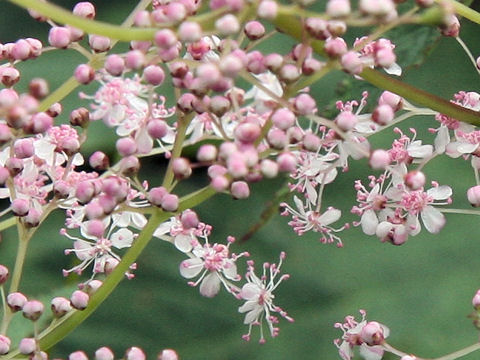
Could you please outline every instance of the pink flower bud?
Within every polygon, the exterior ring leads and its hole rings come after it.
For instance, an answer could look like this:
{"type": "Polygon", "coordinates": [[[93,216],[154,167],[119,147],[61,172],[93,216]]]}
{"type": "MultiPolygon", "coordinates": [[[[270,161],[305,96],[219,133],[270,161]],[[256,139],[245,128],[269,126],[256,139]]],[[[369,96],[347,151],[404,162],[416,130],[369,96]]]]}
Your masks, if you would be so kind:
{"type": "Polygon", "coordinates": [[[315,113],[317,109],[315,101],[310,95],[304,93],[299,95],[294,99],[294,107],[296,111],[299,115],[310,115],[315,113]]]}
{"type": "Polygon", "coordinates": [[[226,190],[229,186],[230,185],[230,181],[224,176],[223,175],[219,175],[211,178],[211,182],[210,184],[213,189],[218,192],[222,192],[226,190]]]}
{"type": "Polygon", "coordinates": [[[264,60],[263,54],[259,51],[255,50],[247,54],[247,70],[255,74],[260,74],[265,72],[266,70],[266,66],[264,60]]]}
{"type": "Polygon", "coordinates": [[[171,194],[165,194],[162,199],[161,204],[162,209],[168,212],[173,212],[177,210],[179,205],[179,199],[177,195],[171,194]]]}
{"type": "Polygon", "coordinates": [[[315,152],[320,148],[322,141],[317,135],[310,132],[308,132],[304,135],[303,140],[303,148],[310,151],[315,152]]]}
{"type": "Polygon", "coordinates": [[[199,40],[202,36],[202,30],[199,24],[195,22],[189,21],[185,21],[180,24],[180,25],[178,29],[178,33],[179,39],[183,42],[194,42],[199,40]]]}
{"type": "Polygon", "coordinates": [[[279,171],[279,167],[277,163],[272,160],[268,159],[265,159],[261,161],[260,166],[260,170],[262,174],[263,175],[267,178],[273,178],[277,176],[279,171]]]}
{"type": "Polygon", "coordinates": [[[116,54],[111,54],[113,55],[110,55],[106,58],[104,66],[106,71],[113,76],[120,76],[123,72],[125,67],[125,63],[124,59],[120,56],[116,54]]]}
{"type": "Polygon", "coordinates": [[[426,178],[423,172],[415,170],[412,170],[405,175],[405,179],[404,180],[406,185],[412,190],[418,190],[424,187],[426,180],[426,178]]]}
{"type": "Polygon", "coordinates": [[[199,223],[199,220],[197,214],[192,210],[188,209],[181,213],[181,215],[180,220],[184,229],[192,229],[197,227],[199,223]]]}
{"type": "Polygon", "coordinates": [[[273,148],[278,149],[283,149],[289,144],[289,140],[287,135],[284,130],[276,129],[275,128],[270,130],[267,134],[267,140],[268,142],[273,148]]]}
{"type": "Polygon", "coordinates": [[[369,161],[369,165],[375,170],[383,170],[390,164],[391,160],[388,151],[381,149],[377,149],[371,153],[369,161]]]}
{"type": "Polygon", "coordinates": [[[68,27],[61,27],[55,26],[50,29],[48,37],[48,41],[51,46],[58,48],[67,48],[71,41],[71,33],[68,27]]]}
{"type": "Polygon", "coordinates": [[[51,310],[53,314],[56,318],[58,318],[62,317],[70,311],[72,310],[72,307],[69,300],[63,297],[56,297],[52,299],[51,304],[51,310]]]}
{"type": "Polygon", "coordinates": [[[236,181],[231,184],[230,190],[232,195],[235,199],[243,199],[248,198],[250,194],[250,190],[248,184],[244,181],[236,181]]]}
{"type": "Polygon", "coordinates": [[[42,216],[42,212],[39,210],[34,208],[30,208],[27,214],[24,219],[25,224],[30,227],[35,227],[39,225],[42,216]]]}
{"type": "Polygon", "coordinates": [[[108,51],[110,49],[111,45],[111,40],[108,38],[103,36],[97,35],[90,35],[89,38],[89,45],[93,51],[98,52],[96,53],[104,52],[108,51]]]}
{"type": "Polygon", "coordinates": [[[9,271],[7,267],[3,265],[0,265],[0,285],[2,285],[7,281],[9,273],[9,271]]]}
{"type": "Polygon", "coordinates": [[[330,32],[328,30],[328,23],[326,20],[319,18],[307,18],[305,22],[305,28],[310,35],[316,39],[321,40],[325,40],[331,36],[330,32]]]}
{"type": "Polygon", "coordinates": [[[90,83],[94,79],[95,73],[94,69],[89,65],[85,64],[79,64],[75,70],[74,75],[75,79],[80,83],[85,85],[90,83]]]}
{"type": "Polygon", "coordinates": [[[286,130],[291,127],[295,124],[296,117],[295,114],[288,109],[286,108],[281,108],[277,110],[272,114],[271,118],[274,125],[280,129],[285,130],[286,130]]]}
{"type": "Polygon", "coordinates": [[[147,131],[150,136],[155,139],[160,139],[167,135],[168,129],[167,125],[166,125],[165,121],[158,119],[151,119],[147,124],[147,131]]]}
{"type": "Polygon", "coordinates": [[[187,15],[187,11],[186,6],[179,2],[171,2],[166,5],[165,14],[168,20],[175,23],[179,22],[185,19],[187,15]]]}
{"type": "Polygon", "coordinates": [[[75,15],[89,19],[94,19],[94,18],[96,14],[95,8],[93,4],[89,2],[78,2],[74,7],[72,12],[75,15]]]}
{"type": "Polygon", "coordinates": [[[154,38],[155,44],[160,48],[165,50],[171,48],[175,46],[177,42],[177,38],[173,31],[169,29],[163,29],[156,32],[154,38]]]}
{"type": "Polygon", "coordinates": [[[150,190],[148,194],[148,199],[152,204],[157,206],[161,206],[161,205],[163,198],[168,192],[165,187],[155,187],[151,189],[150,190]]]}
{"type": "Polygon", "coordinates": [[[101,347],[95,351],[95,360],[114,360],[114,354],[110,348],[106,347],[101,347]]]}
{"type": "Polygon", "coordinates": [[[384,105],[385,104],[390,106],[394,111],[398,111],[402,106],[402,101],[403,99],[399,96],[398,95],[388,91],[384,91],[381,95],[378,101],[379,106],[380,105],[384,105]]]}
{"type": "Polygon", "coordinates": [[[34,353],[36,349],[36,342],[34,338],[22,338],[18,346],[19,352],[25,355],[28,355],[34,353]]]}
{"type": "Polygon", "coordinates": [[[228,172],[235,178],[240,178],[246,176],[248,173],[248,167],[247,165],[245,156],[240,152],[235,152],[229,156],[227,160],[227,164],[228,172]]]}
{"type": "Polygon", "coordinates": [[[45,132],[53,126],[53,119],[51,116],[44,112],[40,112],[33,115],[31,119],[31,132],[35,134],[40,134],[45,132]]]}
{"type": "Polygon", "coordinates": [[[77,351],[72,353],[71,353],[68,358],[68,360],[88,360],[88,356],[82,351],[77,351]]]}
{"type": "Polygon", "coordinates": [[[472,304],[473,306],[476,310],[480,309],[480,290],[477,290],[477,291],[472,300],[472,304]]]}
{"type": "Polygon", "coordinates": [[[177,354],[174,350],[170,349],[164,349],[158,356],[157,360],[177,360],[179,359],[177,354]]]}
{"type": "Polygon", "coordinates": [[[11,208],[13,212],[16,216],[26,216],[30,207],[30,203],[29,200],[22,198],[18,198],[14,200],[13,200],[11,204],[11,208]]]}
{"type": "Polygon", "coordinates": [[[88,282],[84,290],[88,293],[86,294],[92,295],[102,286],[103,282],[99,280],[92,280],[88,282]]]}
{"type": "Polygon", "coordinates": [[[376,345],[381,345],[384,341],[384,327],[377,322],[371,321],[366,324],[362,329],[360,333],[361,338],[366,344],[371,346],[376,345]]]}
{"type": "Polygon", "coordinates": [[[154,65],[149,65],[144,69],[143,76],[146,81],[151,84],[155,86],[161,85],[163,82],[165,78],[165,74],[163,70],[160,66],[154,65]]]}
{"type": "Polygon", "coordinates": [[[9,170],[5,167],[0,166],[0,185],[5,185],[5,184],[7,180],[10,176],[10,174],[9,170]]]}
{"type": "Polygon", "coordinates": [[[201,162],[208,162],[213,161],[216,159],[218,152],[217,148],[214,145],[210,144],[205,144],[201,146],[200,147],[197,152],[197,160],[201,162]]]}
{"type": "Polygon", "coordinates": [[[264,64],[267,68],[273,72],[276,72],[283,66],[284,62],[284,58],[280,54],[274,53],[273,53],[266,55],[264,58],[264,64]]]}
{"type": "Polygon", "coordinates": [[[244,31],[245,35],[251,40],[257,40],[264,36],[265,32],[265,28],[264,27],[260,22],[256,21],[250,21],[245,24],[244,31]]]}
{"type": "Polygon", "coordinates": [[[473,207],[479,207],[480,205],[480,185],[478,185],[468,189],[467,194],[467,196],[468,200],[473,207]]]}
{"type": "Polygon", "coordinates": [[[106,170],[109,166],[109,160],[108,156],[104,153],[100,151],[96,151],[90,156],[89,161],[89,165],[94,169],[98,171],[106,170]]]}
{"type": "Polygon", "coordinates": [[[209,166],[208,171],[208,176],[211,178],[213,178],[217,176],[221,176],[227,174],[227,169],[223,166],[216,164],[209,166]]]}
{"type": "Polygon", "coordinates": [[[29,94],[33,96],[33,97],[37,99],[41,99],[45,98],[48,94],[49,92],[49,88],[48,84],[46,80],[41,78],[35,78],[29,81],[29,94]]]}
{"type": "Polygon", "coordinates": [[[22,293],[18,292],[16,292],[8,294],[7,299],[7,304],[11,310],[13,312],[21,311],[24,305],[27,301],[27,299],[22,293]]]}
{"type": "Polygon", "coordinates": [[[181,158],[181,157],[173,160],[172,167],[173,172],[176,178],[179,179],[183,179],[187,178],[191,175],[192,171],[190,164],[190,162],[185,158],[181,158]]]}
{"type": "Polygon", "coordinates": [[[260,18],[263,18],[268,20],[272,20],[276,18],[278,9],[278,5],[275,1],[267,0],[262,0],[259,5],[257,9],[257,13],[260,18]]]}
{"type": "Polygon", "coordinates": [[[87,234],[88,234],[95,237],[100,238],[103,236],[105,230],[105,226],[102,220],[91,220],[86,223],[86,230],[87,234]]]}
{"type": "Polygon", "coordinates": [[[385,104],[377,106],[372,114],[372,120],[378,124],[384,126],[384,125],[388,125],[394,119],[395,115],[394,111],[390,105],[385,104]]]}
{"type": "Polygon", "coordinates": [[[16,68],[9,66],[5,67],[1,67],[0,70],[0,80],[5,87],[10,87],[16,84],[20,79],[20,73],[16,68]]]}
{"type": "Polygon", "coordinates": [[[98,219],[104,216],[105,214],[101,205],[99,204],[97,199],[95,199],[91,201],[85,206],[85,215],[89,220],[94,219],[98,219]]]}
{"type": "Polygon", "coordinates": [[[305,75],[309,76],[322,69],[325,64],[324,62],[321,62],[313,58],[307,58],[303,61],[302,68],[302,73],[305,75]]]}
{"type": "Polygon", "coordinates": [[[219,117],[223,116],[230,108],[231,106],[230,100],[227,97],[218,95],[211,98],[209,104],[209,108],[211,112],[212,112],[219,117]]]}
{"type": "Polygon", "coordinates": [[[125,66],[129,69],[137,70],[143,67],[144,66],[146,61],[145,56],[141,51],[137,50],[132,50],[128,52],[127,52],[125,56],[125,66]]]}
{"type": "Polygon", "coordinates": [[[15,104],[16,104],[19,99],[19,97],[16,91],[12,89],[1,89],[0,92],[0,107],[7,109],[11,107],[15,104]]]}
{"type": "Polygon", "coordinates": [[[30,300],[32,301],[27,301],[22,308],[23,316],[28,319],[34,321],[38,320],[40,316],[41,316],[44,310],[44,306],[40,301],[34,300],[30,300]]]}
{"type": "Polygon", "coordinates": [[[289,83],[295,82],[299,78],[301,74],[299,69],[298,68],[298,67],[293,64],[284,64],[280,69],[278,73],[279,78],[283,81],[288,84],[289,83]]]}
{"type": "Polygon", "coordinates": [[[363,69],[363,64],[359,56],[356,52],[352,51],[349,51],[341,56],[341,64],[344,70],[349,73],[355,75],[357,75],[361,73],[363,69]]]}
{"type": "Polygon", "coordinates": [[[22,138],[24,139],[19,139],[15,141],[14,146],[14,152],[16,157],[20,159],[25,159],[30,157],[34,155],[34,151],[33,140],[30,138],[22,138]]]}
{"type": "Polygon", "coordinates": [[[132,347],[128,349],[127,350],[125,354],[125,360],[146,360],[146,356],[142,349],[141,349],[137,347],[132,347]]]}
{"type": "Polygon", "coordinates": [[[75,191],[75,196],[79,201],[81,203],[85,204],[89,202],[93,197],[96,193],[96,190],[93,182],[88,180],[86,181],[82,181],[78,183],[75,191]]]}
{"type": "Polygon", "coordinates": [[[233,35],[239,32],[240,28],[240,25],[238,20],[234,15],[230,14],[226,14],[215,21],[215,27],[222,36],[226,36],[233,35]]]}
{"type": "Polygon", "coordinates": [[[117,140],[116,144],[116,148],[120,155],[123,157],[129,156],[135,154],[137,150],[137,145],[134,139],[133,139],[129,137],[124,137],[126,138],[121,138],[117,140]]]}
{"type": "Polygon", "coordinates": [[[13,177],[20,173],[23,169],[24,167],[23,162],[21,159],[15,158],[8,158],[6,162],[5,166],[8,170],[11,176],[13,177]]]}
{"type": "Polygon", "coordinates": [[[354,129],[358,122],[358,120],[357,116],[350,111],[342,111],[335,119],[335,121],[340,128],[341,129],[345,131],[348,131],[354,129]]]}
{"type": "Polygon", "coordinates": [[[46,114],[52,117],[55,117],[61,114],[63,109],[62,105],[58,102],[51,105],[46,112],[46,114]]]}
{"type": "Polygon", "coordinates": [[[234,133],[236,139],[241,142],[246,143],[252,143],[259,137],[261,133],[261,129],[259,125],[245,122],[240,124],[235,128],[234,133]]]}
{"type": "Polygon", "coordinates": [[[334,38],[329,38],[325,41],[324,48],[325,52],[330,56],[336,58],[341,56],[347,52],[348,51],[348,47],[344,39],[339,37],[332,37],[334,38]]]}
{"type": "Polygon", "coordinates": [[[327,14],[331,17],[335,18],[348,16],[349,15],[351,11],[350,2],[349,0],[329,0],[327,3],[326,10],[327,14]]]}
{"type": "Polygon", "coordinates": [[[0,355],[4,355],[8,353],[10,351],[11,339],[4,335],[0,335],[0,355]]]}
{"type": "Polygon", "coordinates": [[[279,170],[282,171],[287,172],[291,172],[295,170],[296,168],[297,162],[295,157],[293,154],[288,152],[284,152],[277,157],[277,163],[279,166],[279,170]]]}
{"type": "Polygon", "coordinates": [[[30,57],[31,51],[31,47],[29,43],[24,39],[18,39],[14,44],[10,52],[10,56],[15,60],[26,60],[30,57]]]}
{"type": "Polygon", "coordinates": [[[83,291],[77,290],[72,293],[70,300],[71,304],[75,309],[80,310],[84,310],[88,305],[89,299],[89,295],[83,291]]]}
{"type": "Polygon", "coordinates": [[[119,163],[119,167],[122,173],[128,176],[138,173],[140,169],[140,162],[138,158],[134,156],[127,156],[122,159],[119,163]]]}

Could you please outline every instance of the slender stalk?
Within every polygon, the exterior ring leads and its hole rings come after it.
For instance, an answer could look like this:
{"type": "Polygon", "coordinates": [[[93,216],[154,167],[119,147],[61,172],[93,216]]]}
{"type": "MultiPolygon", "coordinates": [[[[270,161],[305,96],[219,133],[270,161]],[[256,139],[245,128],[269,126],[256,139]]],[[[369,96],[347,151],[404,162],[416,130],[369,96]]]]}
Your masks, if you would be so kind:
{"type": "Polygon", "coordinates": [[[455,11],[458,15],[462,16],[478,24],[480,24],[480,13],[457,1],[451,0],[436,0],[434,1],[441,5],[445,3],[452,6],[455,11]]]}
{"type": "Polygon", "coordinates": [[[463,349],[457,351],[450,354],[433,359],[434,360],[452,360],[460,358],[469,354],[476,351],[480,350],[480,343],[475,343],[463,349]]]}
{"type": "Polygon", "coordinates": [[[461,121],[475,125],[480,125],[480,112],[471,110],[457,105],[437,96],[388,76],[370,68],[365,68],[360,75],[365,80],[379,88],[393,92],[411,101],[439,112],[446,115],[457,119],[461,121]]]}
{"type": "Polygon", "coordinates": [[[189,124],[193,118],[193,114],[189,114],[186,116],[180,114],[178,124],[177,132],[174,144],[163,182],[162,186],[163,186],[169,190],[174,180],[173,165],[173,161],[180,156],[182,151],[186,136],[186,131],[189,124]]]}
{"type": "Polygon", "coordinates": [[[11,2],[21,7],[34,10],[43,15],[47,16],[51,19],[59,23],[71,25],[84,31],[91,34],[96,34],[123,41],[142,40],[149,40],[153,39],[155,32],[159,29],[149,28],[125,28],[121,26],[114,25],[103,22],[91,20],[74,15],[70,12],[56,5],[36,0],[8,0],[11,2]]]}

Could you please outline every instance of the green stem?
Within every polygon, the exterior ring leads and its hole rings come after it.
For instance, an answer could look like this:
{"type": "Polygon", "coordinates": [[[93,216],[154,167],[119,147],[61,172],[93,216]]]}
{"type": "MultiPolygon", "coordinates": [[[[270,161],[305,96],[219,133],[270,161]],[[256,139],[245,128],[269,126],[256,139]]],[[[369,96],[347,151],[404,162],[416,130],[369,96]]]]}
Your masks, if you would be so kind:
{"type": "Polygon", "coordinates": [[[436,111],[464,122],[476,125],[480,125],[480,112],[462,107],[437,96],[388,76],[370,68],[365,68],[360,75],[365,80],[379,88],[393,92],[411,101],[422,105],[436,111]]]}
{"type": "MultiPolygon", "coordinates": [[[[147,224],[115,269],[105,280],[103,284],[94,295],[91,296],[88,307],[82,311],[75,311],[56,322],[54,326],[48,328],[39,335],[39,342],[41,350],[47,350],[63,339],[73,330],[83,322],[88,316],[92,314],[116,287],[124,277],[125,272],[128,271],[130,265],[135,262],[138,257],[150,241],[154,232],[160,224],[168,219],[172,214],[157,209],[150,218],[147,224]]],[[[206,187],[182,198],[180,202],[179,211],[194,207],[208,199],[216,193],[211,187],[206,187]]],[[[12,359],[20,355],[17,349],[0,358],[3,360],[12,359]]]]}
{"type": "Polygon", "coordinates": [[[466,18],[478,24],[480,24],[480,13],[459,2],[452,0],[434,0],[439,4],[445,3],[452,6],[457,14],[466,18]]]}
{"type": "MultiPolygon", "coordinates": [[[[472,110],[461,107],[437,96],[407,84],[369,68],[365,68],[360,75],[366,81],[382,89],[393,92],[409,100],[430,108],[441,113],[471,124],[480,125],[480,113],[472,110]]],[[[287,13],[279,12],[278,16],[273,20],[273,24],[281,31],[299,41],[302,41],[303,34],[302,25],[300,20],[288,15],[287,13]]],[[[310,43],[314,51],[320,55],[324,55],[323,42],[316,40],[310,43]]],[[[472,15],[472,12],[478,15],[480,20],[480,15],[469,8],[465,8],[472,11],[468,12],[462,7],[464,11],[460,14],[467,17],[465,13],[472,15]]],[[[452,0],[447,0],[453,4],[459,4],[452,0]]]]}
{"type": "Polygon", "coordinates": [[[6,230],[7,229],[15,225],[16,223],[16,219],[15,217],[11,217],[7,219],[0,222],[0,231],[6,230]]]}
{"type": "Polygon", "coordinates": [[[172,184],[174,179],[173,166],[173,161],[180,156],[182,151],[186,136],[186,131],[189,124],[193,118],[193,114],[183,115],[184,114],[179,114],[177,133],[176,135],[174,144],[165,175],[162,185],[163,186],[168,189],[170,188],[172,184]]]}
{"type": "Polygon", "coordinates": [[[74,15],[70,12],[56,5],[36,0],[8,0],[11,2],[26,9],[32,9],[45,16],[59,23],[71,25],[88,33],[106,36],[112,39],[117,39],[122,41],[143,40],[152,40],[157,29],[151,28],[127,28],[98,21],[91,20],[74,15]]]}

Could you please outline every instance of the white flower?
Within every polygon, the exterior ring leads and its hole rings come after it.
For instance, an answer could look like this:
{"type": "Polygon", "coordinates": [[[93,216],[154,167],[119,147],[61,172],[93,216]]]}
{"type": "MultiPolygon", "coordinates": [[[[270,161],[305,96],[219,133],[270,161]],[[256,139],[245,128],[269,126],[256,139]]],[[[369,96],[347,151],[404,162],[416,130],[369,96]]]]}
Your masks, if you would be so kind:
{"type": "Polygon", "coordinates": [[[244,324],[249,325],[249,332],[242,337],[246,340],[250,340],[251,330],[254,325],[260,326],[260,343],[265,342],[262,324],[263,320],[267,323],[270,334],[273,337],[277,336],[279,330],[275,325],[278,321],[277,317],[271,314],[276,313],[293,323],[293,318],[289,317],[286,312],[272,302],[275,297],[273,292],[282,281],[289,278],[288,274],[281,275],[276,281],[275,279],[279,274],[282,263],[286,253],[281,253],[280,257],[280,261],[278,265],[265,263],[263,267],[263,275],[259,278],[254,272],[253,262],[249,261],[249,267],[246,276],[247,283],[242,288],[238,297],[246,301],[243,305],[239,307],[238,312],[245,313],[244,324]]]}

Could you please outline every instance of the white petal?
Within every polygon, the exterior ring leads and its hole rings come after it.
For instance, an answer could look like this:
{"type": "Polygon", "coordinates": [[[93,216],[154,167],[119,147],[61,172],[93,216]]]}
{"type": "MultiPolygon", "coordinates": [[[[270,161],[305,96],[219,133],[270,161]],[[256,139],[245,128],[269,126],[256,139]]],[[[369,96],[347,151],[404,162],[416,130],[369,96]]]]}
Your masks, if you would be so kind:
{"type": "Polygon", "coordinates": [[[408,154],[412,157],[417,158],[425,158],[430,156],[433,152],[433,146],[431,145],[421,145],[421,142],[417,140],[417,141],[412,142],[410,146],[407,149],[408,154]]]}
{"type": "Polygon", "coordinates": [[[362,230],[366,235],[375,235],[378,224],[378,219],[374,211],[372,210],[368,210],[363,213],[363,214],[361,218],[361,222],[362,230]]]}
{"type": "Polygon", "coordinates": [[[200,290],[201,295],[211,298],[218,294],[218,293],[220,289],[220,280],[217,273],[216,272],[212,272],[206,276],[205,277],[201,282],[199,292],[200,290]]]}
{"type": "Polygon", "coordinates": [[[441,126],[437,132],[437,134],[434,141],[435,148],[437,153],[441,154],[444,153],[447,145],[450,141],[450,137],[448,128],[445,126],[441,126]]]}
{"type": "Polygon", "coordinates": [[[198,275],[203,269],[203,261],[199,258],[192,258],[194,259],[189,259],[182,261],[179,267],[180,273],[182,276],[188,279],[192,278],[198,275]]]}
{"type": "Polygon", "coordinates": [[[390,67],[386,68],[384,68],[385,72],[386,72],[391,75],[401,76],[402,72],[402,70],[400,66],[396,63],[393,63],[390,67]]]}
{"type": "Polygon", "coordinates": [[[449,186],[445,185],[440,186],[431,188],[427,191],[427,194],[431,196],[436,200],[445,200],[452,196],[452,190],[449,186]]]}
{"type": "Polygon", "coordinates": [[[130,247],[134,239],[134,233],[128,229],[124,228],[121,229],[112,234],[111,239],[112,245],[119,249],[123,248],[130,247]]]}
{"type": "Polygon", "coordinates": [[[472,153],[478,148],[478,144],[473,144],[461,142],[459,142],[459,144],[457,147],[457,151],[463,154],[468,154],[472,153]]]}
{"type": "Polygon", "coordinates": [[[175,237],[174,243],[176,248],[181,251],[185,253],[189,252],[193,249],[191,244],[192,238],[190,235],[180,234],[175,237]]]}
{"type": "Polygon", "coordinates": [[[421,217],[426,229],[431,233],[438,233],[442,229],[446,222],[445,216],[437,209],[432,206],[426,206],[424,210],[421,213],[421,217]]]}
{"type": "Polygon", "coordinates": [[[369,346],[365,344],[361,344],[363,345],[360,345],[360,354],[364,359],[369,360],[378,360],[382,359],[384,351],[382,347],[383,346],[369,346]]]}
{"type": "Polygon", "coordinates": [[[223,270],[224,268],[223,273],[227,279],[228,278],[230,280],[238,280],[238,276],[237,267],[234,261],[230,260],[224,265],[223,270]]]}
{"type": "Polygon", "coordinates": [[[341,216],[341,211],[337,209],[333,208],[330,208],[320,216],[318,220],[321,224],[326,226],[331,224],[337,221],[341,216]]]}
{"type": "Polygon", "coordinates": [[[246,283],[242,288],[240,294],[239,294],[242,299],[247,300],[257,299],[262,289],[257,285],[252,283],[246,283]]]}

